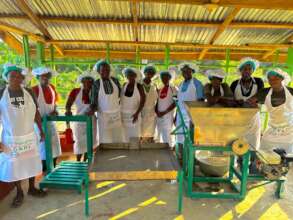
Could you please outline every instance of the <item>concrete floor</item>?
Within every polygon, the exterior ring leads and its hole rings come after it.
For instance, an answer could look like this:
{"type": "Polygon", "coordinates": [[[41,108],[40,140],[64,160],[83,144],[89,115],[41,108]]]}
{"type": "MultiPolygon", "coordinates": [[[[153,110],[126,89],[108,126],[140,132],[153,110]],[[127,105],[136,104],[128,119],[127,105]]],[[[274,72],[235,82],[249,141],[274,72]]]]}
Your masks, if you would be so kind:
{"type": "MultiPolygon", "coordinates": [[[[167,181],[141,181],[101,182],[103,183],[92,182],[90,188],[90,196],[94,196],[90,202],[90,207],[91,215],[89,219],[120,219],[118,215],[122,213],[121,219],[137,220],[148,219],[158,219],[162,220],[183,219],[193,220],[200,219],[210,220],[244,219],[251,220],[255,219],[268,220],[276,219],[280,220],[285,219],[293,219],[293,170],[291,170],[287,183],[287,198],[279,200],[274,198],[274,185],[270,185],[252,190],[248,194],[245,200],[241,201],[229,200],[210,200],[202,199],[198,200],[184,199],[184,209],[182,217],[176,213],[177,201],[177,184],[171,183],[167,181]]],[[[10,205],[14,192],[0,202],[0,220],[53,219],[68,219],[72,220],[79,219],[86,219],[83,214],[83,205],[82,201],[83,196],[71,191],[55,190],[49,190],[47,198],[39,199],[26,196],[23,206],[17,209],[11,209],[10,205]]]]}

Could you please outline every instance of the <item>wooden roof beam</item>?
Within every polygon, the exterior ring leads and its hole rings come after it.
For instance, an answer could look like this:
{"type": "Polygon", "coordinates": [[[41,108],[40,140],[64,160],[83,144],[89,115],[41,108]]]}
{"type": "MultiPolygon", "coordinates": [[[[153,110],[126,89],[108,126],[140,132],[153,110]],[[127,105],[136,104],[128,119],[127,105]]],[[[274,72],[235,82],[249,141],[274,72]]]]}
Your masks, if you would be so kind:
{"type": "Polygon", "coordinates": [[[21,42],[20,42],[11,34],[7,32],[0,32],[0,35],[2,39],[8,46],[14,50],[15,50],[15,52],[19,54],[23,54],[23,48],[21,42]]]}
{"type": "Polygon", "coordinates": [[[183,47],[192,48],[197,48],[218,49],[225,49],[229,48],[230,49],[251,50],[262,50],[260,51],[266,50],[279,49],[283,48],[285,49],[291,47],[291,44],[271,44],[239,45],[214,45],[202,44],[184,43],[180,43],[160,42],[140,41],[136,42],[132,41],[119,41],[99,40],[48,40],[47,43],[58,44],[65,44],[69,45],[76,44],[86,44],[84,45],[91,44],[93,45],[98,44],[118,44],[132,46],[137,46],[135,45],[144,46],[164,46],[168,45],[172,47],[180,47],[185,48],[183,47]]]}
{"type": "Polygon", "coordinates": [[[45,39],[41,36],[35,34],[27,31],[23,29],[7,24],[3,22],[0,22],[0,30],[7,32],[9,32],[21,35],[27,35],[33,40],[38,41],[45,42],[45,39]]]}
{"type": "MultiPolygon", "coordinates": [[[[238,8],[234,8],[232,12],[227,16],[223,22],[218,28],[216,32],[214,34],[209,43],[210,44],[214,44],[215,42],[218,38],[225,30],[226,27],[230,24],[237,14],[241,9],[241,8],[236,7],[238,8]]],[[[209,49],[205,49],[200,53],[199,60],[202,60],[207,52],[208,50],[209,49]]]]}
{"type": "MultiPolygon", "coordinates": [[[[106,54],[106,50],[64,50],[65,55],[66,57],[85,58],[104,58],[106,54]]],[[[178,52],[170,51],[170,59],[177,60],[193,60],[198,58],[199,52],[178,52]]],[[[164,60],[165,55],[164,51],[141,51],[140,55],[142,59],[164,60]]],[[[134,51],[114,51],[116,50],[110,52],[111,59],[125,59],[134,60],[136,52],[134,51]]],[[[262,53],[250,52],[231,52],[231,60],[240,60],[244,54],[247,56],[252,56],[261,61],[262,53]]],[[[206,58],[210,59],[214,59],[225,60],[225,51],[221,52],[215,51],[217,52],[207,52],[206,58]]],[[[286,53],[280,53],[280,62],[286,62],[286,53]]],[[[60,55],[56,53],[56,57],[60,57],[60,55]]],[[[32,50],[32,53],[35,53],[35,50],[32,50]]],[[[49,50],[46,50],[46,53],[49,53],[49,50]]]]}
{"type": "MultiPolygon", "coordinates": [[[[39,17],[35,14],[34,13],[30,7],[29,7],[25,1],[26,0],[16,0],[17,5],[23,13],[27,15],[32,23],[40,30],[43,35],[44,35],[45,39],[53,39],[52,37],[46,28],[43,24],[39,17]]],[[[54,46],[56,49],[60,54],[60,55],[64,55],[63,51],[61,47],[57,45],[54,45],[54,46]]]]}
{"type": "Polygon", "coordinates": [[[133,28],[134,38],[136,42],[139,41],[138,36],[139,38],[138,33],[139,26],[138,21],[138,16],[139,6],[135,1],[131,3],[132,8],[133,24],[133,28]]]}

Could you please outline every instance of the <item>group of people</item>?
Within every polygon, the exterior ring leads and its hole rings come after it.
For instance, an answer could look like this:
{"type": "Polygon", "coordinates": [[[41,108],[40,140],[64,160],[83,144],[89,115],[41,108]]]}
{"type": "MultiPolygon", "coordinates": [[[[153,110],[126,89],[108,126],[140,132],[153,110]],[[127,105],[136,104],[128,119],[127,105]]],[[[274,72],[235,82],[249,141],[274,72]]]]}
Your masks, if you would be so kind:
{"type": "MultiPolygon", "coordinates": [[[[177,89],[172,83],[175,76],[174,71],[164,70],[158,74],[155,66],[147,65],[142,72],[137,69],[129,67],[122,70],[128,82],[121,86],[117,78],[113,77],[110,64],[104,60],[97,61],[93,72],[85,72],[77,78],[81,85],[70,92],[66,105],[66,115],[90,115],[93,120],[93,133],[94,143],[120,143],[138,140],[145,142],[153,142],[156,137],[173,148],[175,144],[174,136],[170,134],[176,124],[182,124],[182,117],[176,117],[174,97],[177,97],[179,107],[186,127],[192,124],[184,102],[189,101],[207,102],[208,106],[249,107],[255,107],[259,104],[265,104],[269,115],[269,126],[261,138],[260,114],[255,116],[255,123],[247,134],[247,139],[250,145],[257,150],[260,146],[264,148],[284,147],[287,152],[293,152],[293,89],[286,86],[291,77],[285,72],[278,68],[270,70],[266,74],[270,87],[265,89],[262,79],[251,77],[258,67],[258,62],[251,58],[245,58],[240,61],[238,68],[241,78],[235,81],[230,86],[224,82],[225,74],[220,68],[207,71],[209,82],[205,86],[194,76],[198,69],[196,65],[189,63],[182,63],[178,68],[184,79],[177,89]],[[160,78],[163,86],[158,89],[153,81],[157,74],[160,78]],[[94,72],[98,73],[100,77],[96,79],[94,72]],[[76,112],[72,112],[74,104],[76,112]]],[[[34,177],[46,170],[44,134],[41,123],[42,117],[48,115],[58,115],[57,107],[58,95],[50,80],[56,73],[49,68],[42,67],[32,70],[33,75],[39,80],[38,85],[29,89],[24,86],[26,70],[15,65],[6,65],[2,75],[8,84],[0,92],[0,116],[3,129],[0,145],[0,181],[13,182],[17,190],[17,194],[13,201],[12,206],[17,207],[22,204],[24,195],[21,185],[21,180],[29,178],[29,185],[28,194],[37,197],[44,197],[47,193],[35,187],[34,177]]],[[[74,123],[74,152],[77,156],[77,160],[87,159],[86,134],[86,128],[84,123],[74,123]]],[[[55,166],[57,158],[61,153],[60,142],[55,123],[50,121],[52,152],[55,166]]],[[[182,149],[184,141],[184,135],[176,135],[176,142],[182,149]]]]}

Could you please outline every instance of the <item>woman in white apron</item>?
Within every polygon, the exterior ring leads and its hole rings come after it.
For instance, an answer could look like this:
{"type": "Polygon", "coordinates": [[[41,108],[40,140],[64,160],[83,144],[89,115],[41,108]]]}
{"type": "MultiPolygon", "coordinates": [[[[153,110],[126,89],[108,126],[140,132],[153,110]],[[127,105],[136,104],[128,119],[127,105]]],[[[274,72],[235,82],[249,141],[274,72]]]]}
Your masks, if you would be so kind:
{"type": "Polygon", "coordinates": [[[170,149],[174,149],[175,142],[175,138],[171,133],[174,128],[174,110],[176,106],[174,101],[173,99],[177,94],[177,88],[173,86],[170,85],[170,81],[172,78],[172,74],[168,71],[161,71],[160,73],[160,77],[162,82],[164,86],[160,89],[159,90],[159,95],[156,108],[157,118],[157,124],[158,134],[161,143],[165,143],[169,145],[170,149]]]}
{"type": "MultiPolygon", "coordinates": [[[[39,109],[42,118],[43,117],[48,115],[51,116],[58,115],[56,103],[57,98],[57,94],[54,88],[50,83],[51,78],[55,72],[49,68],[39,67],[32,71],[33,75],[39,80],[39,84],[33,87],[32,89],[35,94],[37,98],[39,109]],[[45,96],[52,98],[49,102],[45,96]]],[[[55,122],[48,122],[48,129],[50,129],[51,140],[52,158],[53,156],[54,166],[56,166],[57,157],[61,155],[61,148],[60,141],[55,122]]],[[[46,171],[46,164],[45,159],[46,161],[45,140],[40,143],[40,153],[43,164],[43,171],[46,171]]]]}
{"type": "Polygon", "coordinates": [[[17,194],[12,203],[12,207],[18,207],[23,203],[24,195],[21,185],[21,180],[28,179],[29,177],[29,185],[28,194],[37,197],[43,197],[47,193],[35,188],[35,176],[41,174],[42,170],[42,166],[40,156],[38,150],[38,141],[36,133],[34,131],[34,123],[37,123],[43,138],[44,137],[41,126],[41,119],[37,107],[31,92],[30,92],[21,85],[24,79],[25,71],[21,68],[13,65],[9,65],[4,68],[3,77],[8,83],[8,86],[1,91],[0,106],[0,115],[3,128],[2,132],[0,156],[0,181],[7,182],[14,182],[17,190],[17,194]]]}
{"type": "MultiPolygon", "coordinates": [[[[198,80],[197,79],[192,77],[192,74],[195,73],[198,69],[196,65],[189,63],[183,63],[179,66],[179,70],[181,71],[184,78],[184,82],[181,83],[178,90],[178,101],[179,107],[184,119],[184,123],[187,128],[191,127],[189,126],[191,121],[184,103],[186,101],[204,101],[203,87],[202,83],[198,80]]],[[[180,134],[176,136],[176,142],[181,145],[183,145],[184,141],[184,135],[180,134]]],[[[176,119],[176,126],[178,126],[182,123],[178,113],[177,112],[176,119]]],[[[178,132],[183,132],[181,128],[178,132]]]]}
{"type": "Polygon", "coordinates": [[[213,70],[209,70],[206,72],[211,83],[207,83],[204,87],[204,94],[207,101],[210,106],[214,105],[227,106],[235,106],[235,104],[232,92],[228,84],[222,82],[225,77],[225,72],[221,69],[211,69],[213,70]]]}
{"type": "MultiPolygon", "coordinates": [[[[259,65],[258,61],[248,57],[242,59],[239,64],[238,69],[239,73],[241,73],[241,79],[234,81],[231,85],[231,89],[238,104],[242,105],[248,100],[252,97],[256,95],[258,91],[260,91],[264,86],[262,79],[258,78],[252,77],[252,75],[257,69],[259,65]]],[[[253,121],[251,122],[251,126],[245,137],[248,142],[254,149],[258,149],[260,145],[261,128],[261,124],[260,113],[258,113],[255,117],[253,121]]]]}
{"type": "MultiPolygon", "coordinates": [[[[76,109],[75,115],[82,115],[86,114],[89,110],[90,102],[90,92],[95,78],[93,74],[87,71],[80,75],[78,79],[78,83],[82,83],[80,88],[76,88],[71,91],[66,104],[66,115],[72,115],[71,109],[72,105],[75,105],[76,109]]],[[[73,150],[75,155],[77,155],[77,161],[81,160],[82,155],[84,155],[83,161],[87,161],[87,135],[86,131],[87,131],[86,123],[82,122],[74,122],[74,146],[73,150]]],[[[92,117],[93,125],[93,147],[97,146],[97,119],[94,114],[92,117]]]]}
{"type": "Polygon", "coordinates": [[[96,63],[94,67],[94,71],[100,74],[100,79],[96,80],[91,91],[91,101],[90,110],[87,114],[92,116],[96,110],[97,112],[98,120],[99,140],[100,144],[117,143],[122,143],[124,137],[122,129],[120,100],[120,96],[121,90],[119,81],[115,78],[110,76],[111,67],[105,60],[101,60],[96,63]]]}
{"type": "Polygon", "coordinates": [[[144,73],[145,77],[142,81],[142,83],[144,90],[146,98],[145,104],[142,111],[141,115],[142,119],[141,128],[141,141],[144,142],[153,142],[154,140],[155,131],[156,125],[156,119],[155,108],[157,101],[158,96],[157,87],[152,83],[152,79],[155,75],[156,74],[156,70],[154,66],[152,65],[147,65],[143,70],[143,75],[144,73]]]}
{"type": "MultiPolygon", "coordinates": [[[[264,101],[265,106],[268,112],[269,118],[268,128],[264,133],[261,140],[261,150],[271,151],[276,148],[280,148],[284,149],[288,153],[293,153],[293,89],[285,86],[291,81],[290,76],[285,72],[278,68],[266,72],[271,87],[267,90],[267,94],[264,101]]],[[[264,102],[259,97],[259,102],[264,102]]]]}
{"type": "Polygon", "coordinates": [[[145,100],[145,96],[144,91],[142,85],[136,82],[137,77],[140,77],[140,71],[134,68],[124,68],[123,73],[127,78],[128,82],[123,86],[121,97],[121,107],[122,121],[124,130],[125,138],[125,142],[128,143],[133,139],[139,139],[141,132],[141,112],[144,106],[145,100]]]}

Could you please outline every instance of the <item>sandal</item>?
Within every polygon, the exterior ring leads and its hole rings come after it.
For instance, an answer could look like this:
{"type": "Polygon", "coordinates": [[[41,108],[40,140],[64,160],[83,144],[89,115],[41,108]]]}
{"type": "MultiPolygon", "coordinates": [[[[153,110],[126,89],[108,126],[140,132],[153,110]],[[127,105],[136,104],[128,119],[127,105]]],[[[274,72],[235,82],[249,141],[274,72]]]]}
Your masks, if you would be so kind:
{"type": "Polygon", "coordinates": [[[46,196],[47,196],[47,192],[44,191],[40,189],[35,188],[33,189],[29,189],[28,191],[28,195],[30,195],[34,197],[42,198],[46,196]]]}
{"type": "Polygon", "coordinates": [[[18,193],[15,198],[14,198],[12,203],[11,206],[12,208],[16,208],[20,207],[23,203],[24,199],[24,194],[22,193],[18,193]]]}

